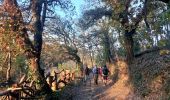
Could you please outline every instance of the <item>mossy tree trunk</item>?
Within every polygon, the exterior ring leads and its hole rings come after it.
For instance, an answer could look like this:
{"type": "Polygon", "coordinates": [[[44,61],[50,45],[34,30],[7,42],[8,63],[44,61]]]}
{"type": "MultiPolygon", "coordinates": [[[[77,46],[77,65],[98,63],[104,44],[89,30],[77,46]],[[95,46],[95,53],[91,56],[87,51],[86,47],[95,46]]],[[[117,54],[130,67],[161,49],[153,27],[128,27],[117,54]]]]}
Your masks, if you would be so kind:
{"type": "Polygon", "coordinates": [[[43,29],[41,25],[40,16],[41,10],[40,10],[42,6],[42,0],[32,0],[32,4],[33,22],[33,31],[35,34],[35,44],[33,45],[29,38],[28,33],[27,35],[27,30],[25,27],[25,23],[24,25],[22,14],[20,9],[19,8],[16,0],[4,0],[3,5],[5,12],[7,12],[9,17],[11,21],[11,30],[16,36],[16,41],[18,41],[17,45],[23,50],[25,55],[26,55],[28,64],[29,66],[30,72],[34,81],[35,80],[36,84],[37,82],[36,87],[39,92],[40,91],[44,92],[49,93],[51,90],[48,85],[46,81],[45,80],[42,69],[41,70],[40,65],[39,63],[41,51],[42,41],[42,31],[43,29]]]}
{"type": "Polygon", "coordinates": [[[113,62],[113,57],[111,49],[110,41],[110,37],[108,32],[104,32],[103,35],[104,35],[103,42],[104,46],[105,60],[106,62],[104,63],[109,63],[109,64],[113,62]]]}

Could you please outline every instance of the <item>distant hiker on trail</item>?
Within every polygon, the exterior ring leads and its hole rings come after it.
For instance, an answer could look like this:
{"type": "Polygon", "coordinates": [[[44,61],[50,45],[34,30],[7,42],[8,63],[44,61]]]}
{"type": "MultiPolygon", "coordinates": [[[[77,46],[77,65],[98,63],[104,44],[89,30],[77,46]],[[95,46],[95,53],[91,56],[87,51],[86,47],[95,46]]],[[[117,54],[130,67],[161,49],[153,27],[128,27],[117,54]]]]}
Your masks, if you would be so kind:
{"type": "Polygon", "coordinates": [[[104,84],[107,85],[107,83],[109,71],[106,65],[105,64],[102,70],[103,76],[103,78],[104,84]]]}
{"type": "Polygon", "coordinates": [[[94,79],[94,71],[93,73],[94,65],[93,67],[92,65],[91,70],[93,77],[94,79]]]}
{"type": "Polygon", "coordinates": [[[86,82],[88,78],[90,71],[90,70],[87,65],[87,63],[84,67],[84,81],[86,82]]]}
{"type": "Polygon", "coordinates": [[[101,81],[103,77],[102,74],[102,69],[104,68],[100,67],[98,68],[99,70],[99,74],[101,81]]]}
{"type": "Polygon", "coordinates": [[[97,86],[98,82],[98,80],[99,68],[98,70],[97,65],[95,65],[92,71],[94,76],[94,82],[97,86]]]}

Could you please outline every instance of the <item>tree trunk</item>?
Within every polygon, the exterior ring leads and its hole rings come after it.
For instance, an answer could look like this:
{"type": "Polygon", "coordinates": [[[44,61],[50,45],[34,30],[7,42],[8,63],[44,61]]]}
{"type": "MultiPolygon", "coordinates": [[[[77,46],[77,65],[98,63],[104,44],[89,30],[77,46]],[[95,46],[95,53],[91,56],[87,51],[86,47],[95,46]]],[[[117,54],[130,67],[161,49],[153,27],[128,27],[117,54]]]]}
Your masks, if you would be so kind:
{"type": "Polygon", "coordinates": [[[135,34],[135,30],[133,30],[129,32],[128,31],[127,29],[125,32],[124,41],[126,53],[127,54],[126,57],[128,63],[131,64],[133,60],[134,56],[133,45],[134,45],[133,36],[134,32],[135,34]]]}
{"type": "Polygon", "coordinates": [[[108,32],[105,32],[104,35],[104,45],[105,57],[106,63],[109,63],[113,62],[113,56],[111,51],[110,42],[110,38],[108,32]]]}
{"type": "Polygon", "coordinates": [[[83,64],[81,62],[77,62],[76,61],[79,72],[80,77],[83,76],[83,64]]]}
{"type": "MultiPolygon", "coordinates": [[[[32,7],[31,6],[32,11],[33,23],[32,22],[33,27],[31,28],[33,28],[34,38],[34,47],[37,53],[36,57],[36,61],[34,62],[38,63],[35,65],[39,68],[35,68],[40,70],[39,71],[42,77],[43,75],[44,77],[44,73],[40,66],[40,59],[42,47],[42,40],[43,42],[42,37],[43,27],[45,19],[44,19],[46,16],[47,15],[43,14],[43,18],[42,17],[43,21],[43,24],[41,21],[41,15],[43,0],[33,0],[31,1],[32,7]]],[[[43,12],[46,13],[46,11],[43,12]]]]}
{"type": "Polygon", "coordinates": [[[75,55],[76,60],[75,60],[78,66],[79,72],[80,70],[80,75],[83,75],[83,63],[81,61],[79,56],[77,55],[75,55]]]}
{"type": "Polygon", "coordinates": [[[38,53],[38,55],[37,55],[39,59],[41,53],[42,45],[42,35],[43,29],[41,21],[41,14],[42,8],[43,0],[32,0],[31,4],[32,6],[32,17],[33,21],[32,25],[34,36],[34,46],[36,50],[38,53]]]}
{"type": "Polygon", "coordinates": [[[166,24],[166,37],[168,38],[166,38],[168,41],[167,46],[170,47],[170,29],[169,31],[170,24],[168,22],[167,20],[165,24],[166,24]]]}
{"type": "Polygon", "coordinates": [[[40,73],[39,65],[39,62],[37,61],[37,57],[33,57],[31,58],[30,58],[26,61],[28,61],[28,65],[32,76],[32,78],[36,83],[36,88],[38,91],[36,92],[45,92],[46,93],[51,91],[51,90],[46,82],[45,78],[43,77],[45,76],[40,73]]]}
{"type": "MultiPolygon", "coordinates": [[[[40,18],[34,19],[34,31],[35,31],[37,35],[35,35],[36,39],[37,39],[35,45],[35,49],[34,47],[28,36],[27,31],[27,29],[23,26],[25,26],[23,20],[22,14],[17,4],[17,1],[15,0],[4,0],[3,5],[4,8],[11,20],[11,26],[12,24],[11,32],[12,30],[15,35],[16,33],[16,41],[19,41],[18,45],[20,46],[20,47],[24,52],[27,58],[28,63],[31,74],[31,75],[33,79],[37,84],[35,85],[38,87],[36,87],[38,91],[41,91],[46,93],[50,93],[51,91],[51,90],[44,78],[43,71],[41,70],[39,62],[40,58],[42,42],[42,28],[39,23],[40,23],[40,18]]],[[[43,1],[41,0],[33,0],[36,1],[32,3],[43,1]]],[[[34,14],[37,12],[33,12],[33,15],[37,16],[36,15],[38,14],[34,14]]],[[[33,9],[38,11],[40,10],[38,9],[33,9]]],[[[37,13],[40,14],[40,13],[41,12],[37,13]]]]}

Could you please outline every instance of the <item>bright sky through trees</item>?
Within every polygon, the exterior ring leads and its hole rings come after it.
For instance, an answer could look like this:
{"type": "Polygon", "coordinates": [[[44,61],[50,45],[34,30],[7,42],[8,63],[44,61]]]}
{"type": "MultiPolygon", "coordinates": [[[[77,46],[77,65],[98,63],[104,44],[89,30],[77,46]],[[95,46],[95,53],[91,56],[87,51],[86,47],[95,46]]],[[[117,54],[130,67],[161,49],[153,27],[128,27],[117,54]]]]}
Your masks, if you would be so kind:
{"type": "Polygon", "coordinates": [[[73,20],[74,18],[77,19],[75,18],[80,18],[82,14],[82,12],[83,8],[82,10],[84,3],[85,5],[85,1],[83,0],[71,0],[71,2],[75,8],[74,11],[70,12],[68,12],[64,11],[61,7],[57,6],[59,7],[56,7],[56,13],[63,18],[67,17],[67,14],[69,17],[70,14],[74,12],[73,17],[72,15],[73,20]]]}

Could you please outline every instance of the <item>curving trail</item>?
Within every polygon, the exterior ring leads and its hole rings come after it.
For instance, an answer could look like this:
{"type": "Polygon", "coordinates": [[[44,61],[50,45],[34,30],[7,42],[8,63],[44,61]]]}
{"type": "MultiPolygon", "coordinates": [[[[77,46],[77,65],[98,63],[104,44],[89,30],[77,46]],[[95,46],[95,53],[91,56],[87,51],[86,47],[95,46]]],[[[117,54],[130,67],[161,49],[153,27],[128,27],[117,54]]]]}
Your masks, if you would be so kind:
{"type": "MultiPolygon", "coordinates": [[[[134,96],[131,90],[129,85],[127,84],[128,82],[128,76],[126,72],[126,65],[124,63],[120,63],[119,65],[119,69],[118,80],[116,81],[111,80],[110,78],[106,87],[99,76],[99,83],[98,85],[94,85],[93,79],[91,74],[90,77],[91,78],[87,81],[86,85],[84,84],[79,85],[81,86],[76,87],[74,91],[75,91],[73,98],[73,100],[133,100],[134,98],[134,96]]],[[[140,100],[139,98],[135,98],[135,100],[140,100]]]]}
{"type": "Polygon", "coordinates": [[[84,83],[74,89],[75,94],[74,92],[73,100],[127,100],[127,98],[130,92],[130,89],[126,86],[125,86],[124,82],[126,79],[124,80],[120,80],[119,82],[119,80],[114,84],[112,80],[110,80],[109,79],[108,84],[106,87],[100,78],[99,79],[99,83],[98,85],[94,85],[93,78],[92,80],[92,75],[91,75],[89,80],[88,80],[86,84],[84,84],[84,83]]]}

